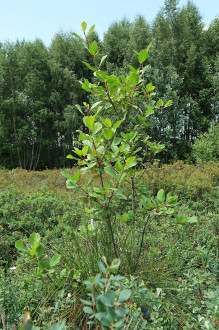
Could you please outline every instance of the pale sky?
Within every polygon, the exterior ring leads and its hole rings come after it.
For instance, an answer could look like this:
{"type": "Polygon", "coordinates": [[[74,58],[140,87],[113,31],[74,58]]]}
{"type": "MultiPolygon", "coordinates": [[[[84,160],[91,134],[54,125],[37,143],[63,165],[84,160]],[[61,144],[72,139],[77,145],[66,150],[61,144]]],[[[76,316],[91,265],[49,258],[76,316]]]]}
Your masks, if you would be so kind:
{"type": "MultiPolygon", "coordinates": [[[[157,13],[164,5],[165,0],[72,0],[0,0],[0,42],[21,40],[32,41],[39,37],[48,47],[56,33],[61,32],[72,32],[81,33],[80,25],[82,21],[86,21],[90,27],[95,23],[95,29],[101,39],[112,22],[118,21],[125,17],[133,21],[136,16],[140,14],[144,16],[148,23],[152,23],[157,13]]],[[[209,25],[215,17],[219,15],[219,0],[193,0],[192,2],[198,7],[203,19],[204,25],[209,25]]],[[[182,7],[187,4],[187,0],[179,0],[179,6],[182,7]]]]}

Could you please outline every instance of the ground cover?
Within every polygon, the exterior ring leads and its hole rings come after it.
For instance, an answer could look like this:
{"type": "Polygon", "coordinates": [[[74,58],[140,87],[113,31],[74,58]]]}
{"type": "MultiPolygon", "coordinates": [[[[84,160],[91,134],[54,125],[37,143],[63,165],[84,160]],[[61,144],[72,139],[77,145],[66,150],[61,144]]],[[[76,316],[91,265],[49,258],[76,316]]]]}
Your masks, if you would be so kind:
{"type": "MultiPolygon", "coordinates": [[[[26,311],[30,312],[31,317],[35,324],[43,329],[50,329],[52,324],[65,319],[67,328],[79,327],[84,328],[88,327],[88,316],[83,312],[84,305],[80,299],[87,299],[86,287],[82,281],[100,272],[98,263],[109,248],[107,237],[103,238],[104,226],[91,225],[91,220],[75,193],[65,189],[65,184],[59,170],[36,172],[29,172],[19,169],[12,171],[0,170],[0,211],[1,289],[0,294],[2,315],[8,328],[19,328],[22,316],[26,311]],[[60,262],[41,277],[37,275],[38,263],[23,252],[15,249],[15,241],[21,239],[28,244],[28,240],[32,232],[39,232],[48,260],[58,253],[61,257],[60,262]]],[[[162,184],[166,191],[171,190],[180,194],[180,202],[177,207],[180,213],[190,217],[197,216],[198,223],[176,226],[173,219],[151,216],[146,229],[147,233],[137,267],[133,270],[133,260],[131,255],[125,251],[132,241],[125,242],[129,230],[125,221],[117,232],[117,239],[121,242],[120,267],[117,272],[125,277],[121,282],[124,288],[136,293],[124,305],[130,310],[125,319],[130,329],[134,329],[137,323],[139,329],[171,329],[217,329],[218,269],[218,254],[217,250],[218,238],[218,191],[217,186],[218,164],[212,163],[201,166],[188,165],[180,162],[172,165],[165,165],[159,169],[156,164],[149,167],[145,177],[152,193],[156,194],[162,184]],[[144,306],[149,314],[144,314],[144,306]],[[200,188],[203,181],[205,189],[200,188]]],[[[126,204],[130,201],[118,202],[113,207],[126,209],[126,204]]],[[[75,172],[71,168],[68,173],[75,172]]],[[[110,251],[108,251],[108,259],[110,259],[110,251]]]]}

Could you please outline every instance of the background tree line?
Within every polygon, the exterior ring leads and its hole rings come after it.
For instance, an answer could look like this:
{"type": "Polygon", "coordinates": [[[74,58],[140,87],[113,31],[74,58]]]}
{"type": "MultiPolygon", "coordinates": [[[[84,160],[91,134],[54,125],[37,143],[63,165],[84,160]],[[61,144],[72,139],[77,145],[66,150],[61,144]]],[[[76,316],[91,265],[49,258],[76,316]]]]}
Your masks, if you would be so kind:
{"type": "MultiPolygon", "coordinates": [[[[209,27],[205,29],[198,9],[190,0],[184,8],[178,7],[178,0],[166,0],[163,9],[159,12],[151,25],[141,16],[137,17],[134,22],[124,19],[111,25],[104,35],[103,41],[99,41],[98,34],[94,34],[101,50],[100,57],[106,54],[105,68],[108,72],[126,74],[128,62],[135,67],[137,63],[137,58],[132,49],[139,51],[152,42],[149,59],[145,68],[145,81],[155,84],[157,97],[161,95],[165,101],[173,99],[173,106],[163,111],[157,110],[151,121],[151,126],[145,129],[145,134],[149,134],[155,141],[160,141],[166,145],[168,150],[163,156],[164,160],[169,162],[179,159],[189,159],[192,145],[197,136],[206,131],[212,122],[217,118],[219,106],[219,19],[215,18],[209,27]]],[[[77,103],[81,104],[88,99],[88,95],[81,87],[79,80],[84,77],[92,78],[89,70],[81,61],[89,62],[88,55],[81,42],[76,39],[71,33],[58,33],[54,38],[48,49],[40,39],[33,42],[19,41],[15,43],[0,43],[0,165],[9,168],[20,167],[30,170],[69,166],[66,156],[71,150],[74,144],[77,129],[81,129],[81,116],[75,107],[77,103]]]]}

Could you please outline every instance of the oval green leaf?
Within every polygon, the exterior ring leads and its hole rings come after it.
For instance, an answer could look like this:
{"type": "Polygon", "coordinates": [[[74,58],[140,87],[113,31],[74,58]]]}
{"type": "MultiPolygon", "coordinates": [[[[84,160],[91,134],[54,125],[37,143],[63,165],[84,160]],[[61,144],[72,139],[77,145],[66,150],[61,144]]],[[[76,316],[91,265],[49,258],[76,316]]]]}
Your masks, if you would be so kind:
{"type": "Polygon", "coordinates": [[[130,297],[132,293],[133,292],[129,289],[128,289],[121,291],[119,295],[118,302],[121,303],[127,301],[130,297]]]}
{"type": "Polygon", "coordinates": [[[24,252],[28,252],[28,250],[24,244],[23,240],[19,240],[15,242],[15,247],[19,250],[23,251],[24,252]]]}
{"type": "Polygon", "coordinates": [[[157,196],[158,201],[162,203],[163,202],[165,201],[165,193],[163,189],[162,189],[158,191],[157,196]]]}
{"type": "Polygon", "coordinates": [[[61,256],[62,255],[55,254],[50,261],[50,267],[54,267],[60,262],[61,256]]]}
{"type": "Polygon", "coordinates": [[[109,140],[113,137],[114,133],[111,129],[107,128],[104,128],[103,133],[104,136],[106,140],[109,140]]]}

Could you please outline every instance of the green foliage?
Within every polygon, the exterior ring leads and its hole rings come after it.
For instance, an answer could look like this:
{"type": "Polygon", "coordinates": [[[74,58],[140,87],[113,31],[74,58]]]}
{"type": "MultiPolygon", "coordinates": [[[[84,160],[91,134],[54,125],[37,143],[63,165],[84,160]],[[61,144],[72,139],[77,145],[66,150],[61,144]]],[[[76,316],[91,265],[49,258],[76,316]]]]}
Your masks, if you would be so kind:
{"type": "Polygon", "coordinates": [[[89,279],[84,282],[88,290],[92,293],[88,295],[91,296],[92,301],[81,300],[86,306],[83,311],[89,315],[90,320],[87,324],[93,324],[97,323],[101,324],[101,329],[111,329],[112,327],[115,329],[121,329],[125,326],[124,318],[128,312],[128,308],[124,308],[124,303],[128,301],[132,295],[132,291],[129,289],[124,289],[120,281],[125,278],[119,276],[109,275],[118,270],[120,263],[119,259],[114,259],[110,266],[106,263],[106,259],[103,257],[106,264],[106,268],[102,262],[99,262],[99,266],[101,271],[105,274],[105,278],[101,278],[101,274],[98,274],[94,277],[89,279]]]}
{"type": "Polygon", "coordinates": [[[163,188],[167,192],[173,191],[181,197],[187,198],[198,199],[204,199],[206,192],[211,193],[218,186],[219,178],[219,174],[218,163],[210,162],[206,164],[200,164],[197,166],[190,164],[184,164],[181,160],[171,165],[164,165],[160,167],[155,162],[152,166],[148,166],[147,170],[143,177],[145,182],[155,195],[159,189],[163,188]]]}
{"type": "MultiPolygon", "coordinates": [[[[122,284],[124,289],[130,289],[134,294],[138,287],[143,291],[130,300],[124,308],[128,308],[129,312],[126,316],[125,321],[132,329],[139,323],[139,329],[162,327],[172,328],[176,329],[181,326],[195,328],[200,317],[204,317],[200,324],[215,322],[211,318],[214,312],[214,298],[208,297],[206,292],[206,308],[191,314],[192,309],[201,306],[199,289],[195,288],[195,293],[189,291],[176,291],[181,283],[178,278],[192,280],[194,277],[191,272],[198,270],[197,276],[208,276],[208,281],[202,283],[204,291],[208,291],[217,296],[215,289],[216,284],[218,258],[217,253],[217,241],[218,223],[217,219],[218,205],[218,190],[214,189],[210,194],[203,194],[201,200],[193,201],[187,197],[187,201],[183,197],[183,203],[177,205],[178,213],[184,214],[186,219],[196,216],[200,221],[195,225],[179,225],[175,226],[176,222],[170,217],[153,216],[153,220],[147,226],[147,240],[144,240],[141,258],[136,273],[131,272],[136,278],[127,275],[130,271],[131,261],[127,252],[120,266],[120,274],[126,278],[122,284]],[[150,314],[150,319],[142,317],[141,306],[144,305],[150,314]],[[162,294],[157,297],[157,288],[162,288],[162,294]],[[185,300],[191,300],[191,306],[185,300]],[[123,267],[126,261],[128,267],[123,267]],[[190,273],[187,278],[184,273],[190,273]],[[145,284],[141,284],[142,279],[145,284]]],[[[84,304],[79,299],[87,300],[83,280],[98,273],[97,263],[100,258],[98,253],[102,254],[96,247],[96,240],[99,240],[102,251],[109,249],[109,243],[106,237],[106,226],[101,232],[101,225],[95,221],[92,225],[89,217],[79,217],[81,206],[74,193],[72,197],[72,201],[66,200],[53,193],[43,190],[38,196],[41,202],[45,196],[45,203],[49,203],[49,208],[58,210],[56,214],[61,222],[61,226],[51,226],[45,237],[41,241],[49,258],[54,254],[60,253],[62,257],[60,263],[56,266],[54,275],[66,283],[56,292],[53,282],[46,277],[43,283],[40,278],[33,276],[38,264],[32,264],[29,256],[26,252],[15,253],[15,248],[12,256],[13,262],[9,265],[1,264],[0,298],[6,302],[0,306],[7,315],[6,322],[11,329],[14,323],[18,329],[23,311],[28,310],[35,326],[50,329],[53,323],[65,318],[67,327],[74,325],[81,328],[86,324],[87,320],[83,313],[84,304]],[[67,218],[63,217],[60,208],[66,205],[67,218]],[[76,218],[78,222],[78,227],[70,229],[76,218]],[[53,204],[48,201],[52,198],[53,204]],[[65,226],[65,221],[70,224],[65,226]]],[[[10,212],[11,225],[16,225],[20,214],[27,219],[30,212],[29,199],[22,195],[6,189],[0,210],[5,205],[16,211],[15,206],[19,195],[23,197],[25,202],[17,209],[17,213],[10,212]]],[[[175,180],[181,171],[191,171],[191,179],[194,169],[210,174],[216,179],[216,167],[212,164],[205,165],[201,168],[182,164],[173,166],[166,166],[165,171],[154,182],[162,181],[166,184],[165,177],[170,180],[170,174],[175,172],[175,180]]],[[[126,248],[124,243],[128,232],[127,223],[131,223],[133,216],[131,212],[125,214],[125,204],[121,204],[121,199],[118,204],[114,201],[114,208],[123,207],[124,211],[119,221],[123,222],[120,238],[122,251],[126,248]]],[[[24,190],[30,196],[28,185],[32,181],[32,189],[37,186],[35,180],[37,173],[18,170],[20,178],[24,178],[27,186],[24,190]]],[[[58,188],[50,180],[56,175],[56,171],[46,171],[41,174],[50,187],[58,188]]],[[[30,236],[28,232],[23,238],[20,230],[17,236],[6,242],[8,250],[21,236],[23,240],[30,236]]],[[[50,219],[44,211],[42,217],[45,228],[50,223],[50,219]]],[[[152,167],[147,170],[155,173],[158,172],[157,168],[152,167]]],[[[2,171],[11,183],[9,172],[2,171]]],[[[63,183],[60,177],[57,181],[62,187],[63,183]]],[[[30,233],[34,222],[30,222],[30,233]]],[[[62,197],[66,195],[59,189],[62,197]]],[[[41,228],[41,237],[45,235],[41,228]]],[[[40,216],[34,221],[39,222],[40,216]]],[[[157,198],[151,199],[155,203],[157,198]]],[[[0,242],[4,242],[2,235],[0,242]]],[[[37,213],[37,208],[32,211],[37,213]]],[[[154,191],[156,196],[158,189],[154,191]]],[[[38,200],[37,206],[41,205],[38,200]]],[[[168,183],[173,185],[174,181],[168,183]]],[[[19,187],[19,180],[16,180],[19,187]]]]}
{"type": "MultiPolygon", "coordinates": [[[[79,80],[86,76],[93,84],[96,79],[92,74],[96,69],[91,58],[87,54],[87,47],[102,69],[111,74],[123,76],[130,75],[130,81],[134,85],[139,81],[135,70],[139,65],[139,58],[134,54],[133,49],[139,54],[144,78],[147,77],[156,88],[157,98],[162,97],[165,104],[170,98],[175,106],[164,111],[155,110],[153,118],[150,123],[152,128],[143,127],[142,133],[151,136],[154,141],[167,145],[168,152],[162,154],[162,160],[166,162],[190,159],[191,146],[195,138],[206,131],[212,121],[216,120],[218,112],[218,17],[214,20],[207,30],[203,28],[203,23],[198,8],[190,2],[184,7],[180,9],[178,1],[165,1],[164,6],[152,24],[148,24],[143,16],[139,16],[132,22],[126,19],[112,23],[105,34],[103,42],[100,41],[92,26],[87,33],[89,47],[83,43],[83,38],[75,33],[57,33],[48,48],[39,40],[32,42],[21,41],[3,43],[0,50],[0,165],[11,169],[18,166],[30,170],[70,166],[70,162],[66,157],[77,141],[76,130],[81,129],[80,124],[81,114],[76,111],[75,104],[87,99],[90,88],[85,80],[81,90],[79,80]],[[145,63],[147,55],[146,47],[152,42],[153,56],[145,63]],[[132,67],[132,74],[128,71],[132,67]]],[[[103,109],[102,114],[114,119],[114,115],[111,106],[107,109],[103,109]]],[[[83,105],[80,110],[84,113],[87,106],[83,105]]],[[[84,24],[81,32],[87,32],[84,24]]],[[[91,95],[88,102],[92,103],[91,95]]],[[[132,121],[125,124],[132,125],[132,121]]],[[[99,78],[103,72],[99,72],[99,78]]]]}
{"type": "MultiPolygon", "coordinates": [[[[85,38],[84,43],[92,56],[94,64],[92,71],[98,82],[92,84],[85,78],[82,88],[94,95],[97,101],[91,108],[89,104],[84,103],[87,109],[87,115],[82,118],[88,132],[79,131],[79,138],[81,142],[81,149],[74,148],[74,152],[78,157],[77,165],[83,167],[74,177],[65,171],[61,172],[67,180],[66,187],[81,192],[89,206],[87,212],[91,218],[96,218],[102,224],[107,224],[111,246],[110,252],[117,258],[122,254],[118,251],[121,244],[118,239],[120,235],[119,230],[115,230],[117,221],[123,216],[113,205],[113,200],[127,200],[124,190],[124,183],[129,183],[131,191],[131,202],[128,208],[132,215],[132,223],[127,227],[131,229],[132,243],[137,248],[137,252],[131,251],[132,258],[138,260],[133,263],[135,270],[140,257],[147,221],[138,221],[136,214],[140,211],[144,219],[151,214],[161,215],[174,213],[173,209],[177,197],[165,196],[165,192],[160,190],[155,201],[146,198],[142,190],[144,185],[141,179],[144,171],[139,168],[146,168],[145,163],[145,158],[149,160],[164,149],[164,145],[154,143],[150,141],[150,137],[143,137],[141,130],[146,124],[147,118],[152,114],[154,109],[164,109],[164,104],[163,100],[153,101],[154,93],[150,93],[155,87],[150,83],[146,83],[143,76],[142,64],[147,58],[150,45],[139,53],[135,52],[138,57],[139,65],[138,70],[130,66],[130,73],[127,77],[123,76],[108,75],[105,71],[101,70],[96,61],[96,55],[98,51],[97,44],[90,44],[84,29],[85,38]],[[95,179],[99,179],[100,188],[89,180],[87,184],[81,184],[80,177],[88,173],[93,173],[95,179]],[[118,120],[113,123],[111,119],[102,117],[98,120],[99,113],[110,108],[115,114],[118,120]],[[135,232],[137,226],[143,230],[142,235],[136,239],[135,232]],[[133,122],[133,129],[125,126],[127,121],[133,122]],[[136,101],[141,98],[141,105],[136,101]],[[107,173],[107,178],[103,175],[107,173]]],[[[171,101],[167,101],[166,105],[171,105],[171,101]]]]}
{"type": "Polygon", "coordinates": [[[37,270],[36,271],[38,277],[42,276],[44,272],[50,274],[54,272],[54,267],[59,264],[61,257],[59,254],[55,254],[51,259],[49,259],[44,255],[45,250],[43,246],[40,241],[41,241],[41,236],[37,233],[32,233],[29,238],[28,241],[28,245],[26,245],[22,239],[19,240],[15,242],[15,247],[19,250],[26,253],[31,257],[34,262],[37,262],[38,266],[37,270]]]}
{"type": "MultiPolygon", "coordinates": [[[[44,242],[48,241],[52,241],[56,238],[63,238],[63,232],[60,228],[65,229],[65,238],[68,234],[70,238],[73,229],[78,226],[81,218],[81,213],[77,207],[79,203],[71,201],[63,201],[54,193],[43,190],[37,193],[31,193],[27,195],[15,190],[15,187],[11,186],[5,190],[0,192],[0,246],[1,252],[0,261],[6,268],[10,267],[17,254],[14,247],[14,242],[20,239],[19,243],[17,243],[17,248],[24,251],[28,251],[22,240],[29,237],[30,233],[34,231],[38,232],[44,238],[44,242]],[[73,221],[72,219],[73,213],[75,217],[73,221]]],[[[30,243],[34,246],[31,239],[30,243]]],[[[37,239],[38,236],[34,237],[37,239]]]]}
{"type": "Polygon", "coordinates": [[[201,163],[212,161],[218,161],[219,157],[219,123],[215,122],[217,123],[212,123],[210,127],[208,132],[202,135],[198,138],[197,138],[192,147],[192,154],[196,162],[203,162],[201,163]]]}

